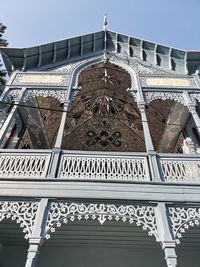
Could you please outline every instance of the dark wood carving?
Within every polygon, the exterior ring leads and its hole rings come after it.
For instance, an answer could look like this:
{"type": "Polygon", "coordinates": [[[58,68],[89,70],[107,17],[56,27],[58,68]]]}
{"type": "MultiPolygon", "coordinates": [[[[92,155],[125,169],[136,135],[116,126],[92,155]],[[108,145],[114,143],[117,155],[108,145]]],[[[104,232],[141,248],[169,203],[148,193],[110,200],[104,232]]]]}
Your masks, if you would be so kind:
{"type": "Polygon", "coordinates": [[[78,84],[81,89],[76,96],[67,113],[67,117],[65,127],[62,145],[62,149],[105,151],[145,151],[145,145],[142,125],[137,105],[134,101],[133,96],[126,90],[131,87],[131,79],[129,74],[124,69],[109,62],[104,62],[93,65],[82,71],[79,77],[78,84]]]}

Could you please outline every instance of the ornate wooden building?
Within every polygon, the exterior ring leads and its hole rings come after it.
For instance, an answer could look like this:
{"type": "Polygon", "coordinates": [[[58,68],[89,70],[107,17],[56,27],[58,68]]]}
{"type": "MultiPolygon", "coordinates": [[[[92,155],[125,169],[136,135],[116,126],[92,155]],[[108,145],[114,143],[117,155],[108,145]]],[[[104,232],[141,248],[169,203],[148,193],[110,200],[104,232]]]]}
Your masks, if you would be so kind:
{"type": "Polygon", "coordinates": [[[148,266],[161,267],[199,267],[200,231],[199,227],[200,215],[200,118],[200,81],[199,77],[200,63],[200,52],[185,51],[109,31],[106,28],[102,31],[43,45],[23,49],[11,48],[1,48],[1,54],[10,77],[0,98],[0,267],[7,267],[84,267],[103,267],[144,267],[148,266]]]}

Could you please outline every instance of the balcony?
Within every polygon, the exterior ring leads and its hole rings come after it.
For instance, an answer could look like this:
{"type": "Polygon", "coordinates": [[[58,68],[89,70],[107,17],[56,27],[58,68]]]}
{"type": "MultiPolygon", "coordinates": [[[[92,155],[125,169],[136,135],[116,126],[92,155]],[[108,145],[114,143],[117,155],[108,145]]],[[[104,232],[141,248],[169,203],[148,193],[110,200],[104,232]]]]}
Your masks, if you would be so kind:
{"type": "Polygon", "coordinates": [[[133,153],[93,152],[73,151],[39,150],[4,150],[0,150],[0,179],[8,178],[17,179],[37,179],[54,178],[73,181],[92,181],[127,182],[133,182],[137,181],[144,182],[148,182],[155,181],[154,173],[156,167],[160,177],[160,182],[175,183],[200,183],[200,157],[196,154],[156,154],[154,158],[154,164],[152,164],[152,157],[147,153],[133,153]]]}

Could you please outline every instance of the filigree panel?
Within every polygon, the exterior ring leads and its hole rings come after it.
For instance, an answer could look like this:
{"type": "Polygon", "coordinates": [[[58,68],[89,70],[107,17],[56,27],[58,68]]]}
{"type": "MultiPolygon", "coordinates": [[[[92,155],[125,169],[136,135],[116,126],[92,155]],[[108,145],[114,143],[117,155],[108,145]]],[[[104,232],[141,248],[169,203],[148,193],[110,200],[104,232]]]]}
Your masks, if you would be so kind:
{"type": "Polygon", "coordinates": [[[31,89],[27,90],[23,98],[24,103],[27,100],[37,96],[48,97],[53,97],[57,99],[62,103],[64,103],[66,99],[68,90],[61,90],[57,89],[51,90],[39,89],[29,90],[31,89]]]}
{"type": "Polygon", "coordinates": [[[172,225],[173,232],[175,240],[177,244],[180,244],[180,238],[182,238],[182,234],[186,232],[190,227],[198,226],[200,221],[200,208],[194,207],[189,208],[183,207],[169,207],[169,212],[170,218],[172,225]]]}
{"type": "Polygon", "coordinates": [[[168,100],[173,100],[182,104],[185,106],[186,106],[186,104],[183,96],[182,93],[178,93],[164,92],[146,92],[145,95],[146,103],[148,104],[152,101],[157,99],[168,100]]]}
{"type": "Polygon", "coordinates": [[[157,240],[158,236],[155,215],[155,206],[138,206],[128,205],[126,206],[122,205],[118,206],[111,204],[94,204],[74,203],[56,202],[52,202],[48,218],[46,229],[46,234],[45,236],[48,240],[50,237],[50,233],[55,231],[56,227],[60,227],[63,223],[67,223],[68,221],[81,220],[98,220],[102,225],[106,220],[110,221],[112,220],[124,222],[128,222],[131,224],[135,222],[137,226],[142,226],[143,230],[147,230],[149,235],[154,235],[157,240]]]}
{"type": "Polygon", "coordinates": [[[31,236],[33,229],[35,219],[37,210],[38,208],[38,203],[36,202],[21,202],[1,201],[0,204],[0,222],[4,219],[10,219],[17,222],[22,229],[23,227],[23,231],[25,234],[25,238],[27,239],[31,236]]]}

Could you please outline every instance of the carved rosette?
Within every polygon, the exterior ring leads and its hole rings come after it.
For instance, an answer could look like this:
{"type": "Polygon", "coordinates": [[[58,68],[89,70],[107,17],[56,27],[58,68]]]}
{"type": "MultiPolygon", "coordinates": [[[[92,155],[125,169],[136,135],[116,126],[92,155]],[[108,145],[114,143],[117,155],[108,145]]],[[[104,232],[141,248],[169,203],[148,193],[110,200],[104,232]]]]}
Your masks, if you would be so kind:
{"type": "Polygon", "coordinates": [[[146,92],[145,94],[144,92],[145,99],[147,104],[148,104],[152,101],[157,99],[168,100],[173,100],[182,104],[185,106],[186,106],[186,104],[183,96],[182,93],[178,93],[162,92],[146,92]]]}
{"type": "Polygon", "coordinates": [[[7,96],[8,98],[12,97],[10,98],[15,99],[19,98],[21,91],[21,89],[13,89],[12,91],[11,89],[7,96]]]}
{"type": "Polygon", "coordinates": [[[50,238],[50,233],[55,231],[56,228],[69,221],[80,220],[98,220],[102,225],[106,220],[110,221],[112,220],[124,222],[128,222],[131,224],[135,222],[137,226],[142,226],[143,230],[147,230],[150,236],[154,235],[158,240],[158,235],[157,230],[155,214],[155,206],[138,206],[128,205],[126,206],[122,205],[118,206],[111,204],[92,204],[57,202],[52,202],[49,213],[47,222],[45,238],[48,239],[50,238]]]}
{"type": "Polygon", "coordinates": [[[175,240],[177,244],[180,244],[180,238],[182,238],[182,234],[186,232],[189,228],[196,226],[198,226],[200,222],[200,208],[194,207],[190,208],[180,207],[170,207],[169,210],[169,214],[172,225],[173,232],[175,240]]]}
{"type": "Polygon", "coordinates": [[[17,222],[23,230],[25,234],[25,239],[27,239],[31,236],[33,229],[35,219],[37,210],[38,208],[38,203],[36,202],[15,202],[5,201],[1,201],[0,204],[0,222],[4,219],[10,219],[17,222]]]}

